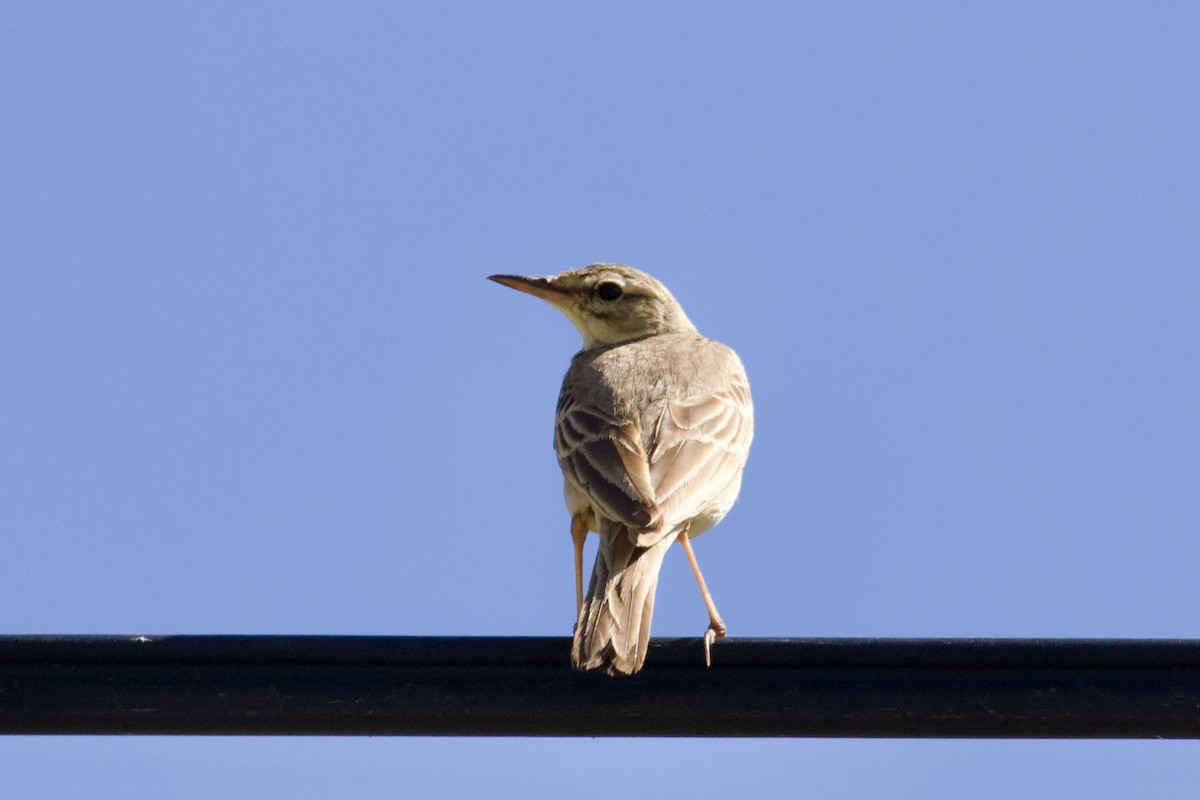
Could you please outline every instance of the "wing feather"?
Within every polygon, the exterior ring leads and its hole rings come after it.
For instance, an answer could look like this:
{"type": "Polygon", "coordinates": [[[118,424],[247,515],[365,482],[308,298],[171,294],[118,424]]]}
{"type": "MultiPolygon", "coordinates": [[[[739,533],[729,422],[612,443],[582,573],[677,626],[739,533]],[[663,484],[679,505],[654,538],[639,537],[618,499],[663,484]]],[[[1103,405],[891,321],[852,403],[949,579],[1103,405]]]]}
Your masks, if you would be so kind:
{"type": "Polygon", "coordinates": [[[650,471],[658,502],[667,520],[687,520],[699,515],[739,477],[745,462],[753,432],[752,412],[747,383],[740,377],[714,392],[669,403],[658,427],[657,438],[650,455],[650,471]]]}
{"type": "Polygon", "coordinates": [[[661,522],[661,514],[657,505],[646,454],[641,444],[640,427],[634,422],[618,420],[600,410],[578,403],[569,397],[561,400],[556,422],[555,445],[557,455],[565,476],[595,503],[604,517],[638,530],[657,529],[661,522]]]}

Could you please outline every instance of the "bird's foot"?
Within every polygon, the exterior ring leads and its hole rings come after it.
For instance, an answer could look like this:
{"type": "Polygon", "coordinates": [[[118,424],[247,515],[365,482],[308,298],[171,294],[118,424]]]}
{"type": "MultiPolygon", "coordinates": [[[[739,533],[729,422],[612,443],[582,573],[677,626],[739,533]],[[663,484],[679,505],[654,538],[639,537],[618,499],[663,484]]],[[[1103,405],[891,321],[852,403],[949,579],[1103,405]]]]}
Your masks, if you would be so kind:
{"type": "Polygon", "coordinates": [[[703,640],[706,667],[711,667],[711,645],[718,639],[725,638],[727,631],[726,627],[722,620],[718,618],[712,620],[709,626],[704,633],[703,640]]]}

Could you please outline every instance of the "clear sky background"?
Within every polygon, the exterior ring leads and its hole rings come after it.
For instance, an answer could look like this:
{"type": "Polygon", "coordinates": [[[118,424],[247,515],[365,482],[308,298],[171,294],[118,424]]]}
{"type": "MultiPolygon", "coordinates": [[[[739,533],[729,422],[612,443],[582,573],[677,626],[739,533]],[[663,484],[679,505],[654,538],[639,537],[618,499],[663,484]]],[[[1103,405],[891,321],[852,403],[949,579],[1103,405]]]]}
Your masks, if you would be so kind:
{"type": "MultiPolygon", "coordinates": [[[[491,272],[547,274],[601,260],[630,263],[664,280],[703,333],[734,346],[748,367],[757,408],[757,435],[739,505],[695,549],[733,636],[1200,637],[1200,13],[1194,3],[408,3],[25,3],[0,8],[0,631],[7,633],[176,633],[569,635],[574,617],[570,543],[550,434],[558,383],[579,336],[553,308],[483,280],[491,272]]],[[[1195,793],[1197,745],[1171,742],[67,738],[0,738],[0,793],[9,798],[396,797],[409,790],[446,796],[869,797],[1131,797],[1195,793]]],[[[654,633],[698,637],[707,619],[681,553],[665,565],[654,633]]]]}

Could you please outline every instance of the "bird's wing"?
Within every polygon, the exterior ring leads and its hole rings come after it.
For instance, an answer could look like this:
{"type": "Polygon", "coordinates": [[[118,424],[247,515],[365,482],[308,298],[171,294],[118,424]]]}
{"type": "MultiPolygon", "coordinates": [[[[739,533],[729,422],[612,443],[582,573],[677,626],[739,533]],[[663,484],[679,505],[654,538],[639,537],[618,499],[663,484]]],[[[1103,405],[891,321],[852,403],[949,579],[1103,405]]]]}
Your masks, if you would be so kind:
{"type": "Polygon", "coordinates": [[[724,493],[733,481],[737,480],[746,461],[753,432],[753,414],[748,383],[743,373],[715,391],[667,403],[659,420],[649,458],[649,469],[656,500],[668,524],[694,518],[724,493]]]}
{"type": "Polygon", "coordinates": [[[587,495],[604,518],[626,525],[633,531],[658,530],[662,516],[657,504],[647,456],[642,445],[641,429],[637,422],[619,419],[603,410],[578,400],[572,392],[564,388],[558,404],[554,442],[560,465],[567,480],[587,495]]]}

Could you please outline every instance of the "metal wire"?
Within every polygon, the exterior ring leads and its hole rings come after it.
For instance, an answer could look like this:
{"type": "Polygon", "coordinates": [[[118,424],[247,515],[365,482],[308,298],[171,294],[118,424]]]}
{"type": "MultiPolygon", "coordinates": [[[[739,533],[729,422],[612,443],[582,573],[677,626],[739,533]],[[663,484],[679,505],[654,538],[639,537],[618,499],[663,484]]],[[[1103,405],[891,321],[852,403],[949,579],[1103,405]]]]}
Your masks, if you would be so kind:
{"type": "Polygon", "coordinates": [[[1060,640],[730,639],[713,647],[713,666],[705,669],[699,640],[654,640],[644,671],[625,679],[570,670],[567,638],[189,636],[0,636],[0,734],[228,734],[597,736],[1061,738],[1200,738],[1200,640],[1060,640]]]}

